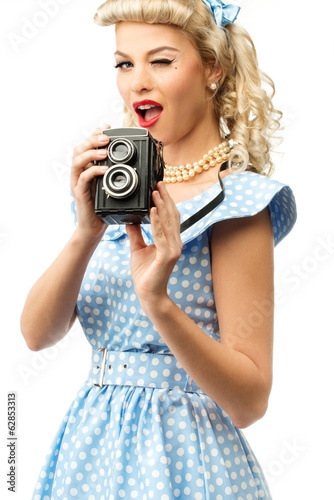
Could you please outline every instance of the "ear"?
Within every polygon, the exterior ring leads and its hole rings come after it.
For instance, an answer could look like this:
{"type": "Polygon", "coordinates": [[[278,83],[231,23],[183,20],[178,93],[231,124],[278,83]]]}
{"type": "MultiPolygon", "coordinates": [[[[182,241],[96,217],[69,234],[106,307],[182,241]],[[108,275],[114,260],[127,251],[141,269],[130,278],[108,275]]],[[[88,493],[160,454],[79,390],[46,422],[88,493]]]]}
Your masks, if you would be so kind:
{"type": "Polygon", "coordinates": [[[211,67],[207,68],[206,73],[206,85],[209,86],[213,83],[219,83],[222,78],[224,74],[224,72],[222,68],[218,66],[213,66],[215,67],[211,67]]]}

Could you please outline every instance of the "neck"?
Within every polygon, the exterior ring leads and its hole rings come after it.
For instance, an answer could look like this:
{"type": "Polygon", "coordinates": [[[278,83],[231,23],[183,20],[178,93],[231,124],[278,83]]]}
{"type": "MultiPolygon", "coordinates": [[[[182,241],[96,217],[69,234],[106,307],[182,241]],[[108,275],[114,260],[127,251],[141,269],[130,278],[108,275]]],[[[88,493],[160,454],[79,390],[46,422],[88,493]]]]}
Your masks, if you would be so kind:
{"type": "Polygon", "coordinates": [[[213,131],[211,127],[207,127],[206,131],[202,129],[195,134],[191,134],[185,137],[180,140],[165,146],[163,152],[164,159],[167,164],[179,165],[196,162],[209,150],[218,145],[222,140],[219,128],[215,127],[213,131]]]}

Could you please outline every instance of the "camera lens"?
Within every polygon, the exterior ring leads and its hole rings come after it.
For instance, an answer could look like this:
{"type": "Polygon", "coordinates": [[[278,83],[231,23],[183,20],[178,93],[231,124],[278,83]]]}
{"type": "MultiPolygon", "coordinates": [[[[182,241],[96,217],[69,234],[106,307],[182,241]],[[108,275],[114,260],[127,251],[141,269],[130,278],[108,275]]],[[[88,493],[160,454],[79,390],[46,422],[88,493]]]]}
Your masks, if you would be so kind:
{"type": "Polygon", "coordinates": [[[136,150],[134,144],[125,138],[117,138],[110,143],[108,150],[108,155],[110,159],[113,163],[123,162],[127,162],[135,157],[136,150]]]}
{"type": "Polygon", "coordinates": [[[109,168],[104,175],[103,180],[103,188],[108,196],[119,199],[126,198],[135,192],[138,186],[139,182],[139,178],[136,170],[129,166],[124,164],[116,164],[109,168]]]}

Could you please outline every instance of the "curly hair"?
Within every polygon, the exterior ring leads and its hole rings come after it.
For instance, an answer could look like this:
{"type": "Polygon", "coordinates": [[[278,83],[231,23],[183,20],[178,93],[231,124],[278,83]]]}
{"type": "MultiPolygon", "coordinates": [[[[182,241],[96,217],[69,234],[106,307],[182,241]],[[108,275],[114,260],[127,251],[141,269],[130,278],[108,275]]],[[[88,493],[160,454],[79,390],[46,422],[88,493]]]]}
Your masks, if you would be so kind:
{"type": "MultiPolygon", "coordinates": [[[[203,67],[220,67],[223,72],[217,89],[212,96],[216,116],[220,123],[222,135],[231,140],[234,146],[230,156],[230,167],[234,170],[251,170],[268,176],[272,173],[273,165],[270,153],[277,138],[276,133],[280,128],[281,112],[274,107],[273,102],[275,87],[271,78],[260,70],[254,44],[248,32],[237,24],[229,24],[223,28],[217,26],[211,13],[202,0],[108,0],[98,8],[93,21],[102,26],[112,25],[125,21],[142,22],[156,24],[166,24],[182,31],[191,41],[199,55],[203,67]]],[[[125,126],[135,126],[130,111],[125,108],[125,126]]]]}

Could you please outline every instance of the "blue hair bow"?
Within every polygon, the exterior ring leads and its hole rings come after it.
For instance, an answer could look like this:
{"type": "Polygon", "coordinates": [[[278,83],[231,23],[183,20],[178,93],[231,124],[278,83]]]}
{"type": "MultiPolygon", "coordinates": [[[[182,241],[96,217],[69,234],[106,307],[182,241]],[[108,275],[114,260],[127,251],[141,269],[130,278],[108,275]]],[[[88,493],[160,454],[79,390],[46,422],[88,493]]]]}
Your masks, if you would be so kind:
{"type": "Polygon", "coordinates": [[[203,1],[211,11],[213,15],[218,26],[223,27],[234,22],[240,10],[240,6],[229,4],[225,4],[220,0],[203,0],[203,1]]]}

